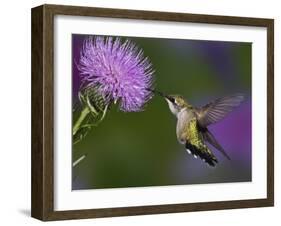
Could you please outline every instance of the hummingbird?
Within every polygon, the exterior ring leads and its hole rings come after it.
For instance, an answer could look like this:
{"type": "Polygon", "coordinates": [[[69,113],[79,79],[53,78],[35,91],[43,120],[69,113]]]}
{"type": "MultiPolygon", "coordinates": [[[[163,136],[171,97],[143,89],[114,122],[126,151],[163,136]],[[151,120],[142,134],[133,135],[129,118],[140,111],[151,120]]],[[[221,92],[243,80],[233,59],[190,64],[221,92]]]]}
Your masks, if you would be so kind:
{"type": "Polygon", "coordinates": [[[214,147],[219,151],[229,160],[231,160],[229,156],[213,135],[208,128],[209,125],[216,123],[223,119],[229,113],[235,108],[239,106],[244,99],[244,94],[236,94],[217,99],[201,107],[195,107],[190,104],[185,100],[183,96],[179,95],[167,95],[161,92],[156,90],[152,90],[152,92],[159,95],[165,99],[171,112],[175,115],[177,119],[176,132],[177,138],[179,143],[184,145],[187,152],[192,155],[197,159],[198,157],[209,165],[214,166],[219,162],[211,150],[206,144],[206,142],[214,147]]]}

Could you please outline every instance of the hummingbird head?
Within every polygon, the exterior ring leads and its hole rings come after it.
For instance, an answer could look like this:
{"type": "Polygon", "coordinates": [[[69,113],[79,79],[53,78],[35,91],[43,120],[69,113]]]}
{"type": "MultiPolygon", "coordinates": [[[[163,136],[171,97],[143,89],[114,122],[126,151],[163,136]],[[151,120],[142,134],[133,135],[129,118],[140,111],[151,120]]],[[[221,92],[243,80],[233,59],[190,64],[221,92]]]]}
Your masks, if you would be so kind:
{"type": "Polygon", "coordinates": [[[190,106],[186,101],[183,96],[179,95],[167,95],[163,93],[156,90],[152,90],[152,92],[161,96],[167,101],[169,108],[172,113],[177,116],[177,115],[181,110],[190,106]]]}
{"type": "Polygon", "coordinates": [[[178,113],[183,109],[188,107],[189,106],[188,104],[183,97],[184,96],[178,95],[167,95],[164,97],[168,104],[170,110],[173,114],[177,116],[178,113]]]}

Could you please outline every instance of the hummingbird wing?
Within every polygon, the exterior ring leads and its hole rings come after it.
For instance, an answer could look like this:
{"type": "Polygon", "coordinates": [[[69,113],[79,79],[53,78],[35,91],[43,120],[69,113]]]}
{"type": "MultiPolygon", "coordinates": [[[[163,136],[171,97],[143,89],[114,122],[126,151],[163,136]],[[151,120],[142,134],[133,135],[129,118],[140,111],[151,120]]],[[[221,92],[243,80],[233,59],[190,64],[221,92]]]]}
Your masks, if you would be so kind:
{"type": "Polygon", "coordinates": [[[218,142],[212,133],[211,133],[207,128],[202,131],[201,132],[202,135],[204,140],[206,141],[213,146],[218,150],[229,160],[231,160],[229,156],[226,152],[218,142]]]}
{"type": "Polygon", "coordinates": [[[188,131],[186,134],[186,141],[185,146],[188,152],[190,152],[196,159],[198,155],[200,158],[211,166],[215,166],[215,162],[216,164],[218,162],[216,158],[211,151],[204,142],[204,140],[198,128],[197,119],[194,117],[186,126],[186,131],[188,131]]]}
{"type": "Polygon", "coordinates": [[[209,125],[217,122],[221,120],[222,119],[236,107],[240,105],[240,103],[244,100],[244,96],[241,94],[235,94],[233,95],[217,99],[200,108],[196,108],[195,110],[197,117],[198,122],[200,126],[200,127],[205,128],[209,125]]]}

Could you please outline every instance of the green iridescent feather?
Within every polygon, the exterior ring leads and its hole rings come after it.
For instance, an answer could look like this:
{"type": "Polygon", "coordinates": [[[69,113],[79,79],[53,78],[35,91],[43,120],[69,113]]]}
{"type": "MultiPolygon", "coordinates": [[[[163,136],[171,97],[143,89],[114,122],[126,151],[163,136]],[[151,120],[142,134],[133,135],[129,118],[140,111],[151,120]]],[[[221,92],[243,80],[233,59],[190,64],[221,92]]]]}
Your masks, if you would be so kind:
{"type": "Polygon", "coordinates": [[[196,148],[198,153],[197,154],[202,158],[208,156],[215,161],[217,160],[205,143],[201,133],[200,132],[198,128],[197,120],[195,116],[187,125],[186,131],[187,129],[188,133],[187,131],[187,137],[186,139],[189,144],[196,148]]]}

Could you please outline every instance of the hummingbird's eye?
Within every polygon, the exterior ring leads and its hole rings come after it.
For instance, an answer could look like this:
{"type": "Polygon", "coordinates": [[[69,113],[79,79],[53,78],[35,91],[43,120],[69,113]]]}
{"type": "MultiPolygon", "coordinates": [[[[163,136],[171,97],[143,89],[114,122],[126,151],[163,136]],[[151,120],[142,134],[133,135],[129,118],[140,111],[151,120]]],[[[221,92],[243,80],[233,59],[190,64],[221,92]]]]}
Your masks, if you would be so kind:
{"type": "Polygon", "coordinates": [[[169,97],[169,100],[173,103],[175,103],[175,98],[171,97],[169,97]]]}

